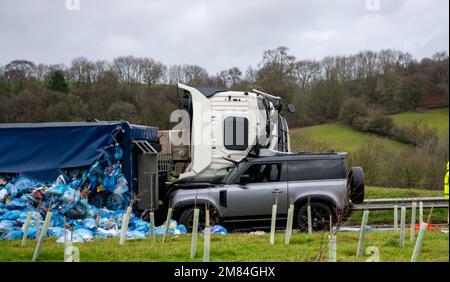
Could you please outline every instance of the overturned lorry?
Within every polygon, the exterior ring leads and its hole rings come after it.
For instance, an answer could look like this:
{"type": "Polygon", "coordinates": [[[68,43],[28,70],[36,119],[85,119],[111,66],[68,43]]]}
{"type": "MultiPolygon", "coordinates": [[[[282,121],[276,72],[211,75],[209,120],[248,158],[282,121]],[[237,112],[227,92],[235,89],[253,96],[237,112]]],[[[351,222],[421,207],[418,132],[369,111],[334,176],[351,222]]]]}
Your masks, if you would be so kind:
{"type": "Polygon", "coordinates": [[[97,198],[89,200],[101,206],[101,202],[111,203],[110,207],[124,202],[125,207],[133,196],[139,195],[140,201],[136,201],[135,208],[143,210],[148,209],[156,209],[158,202],[158,194],[159,176],[157,164],[157,155],[160,150],[157,127],[135,125],[124,121],[117,122],[67,122],[43,123],[0,124],[0,175],[7,175],[11,177],[19,175],[43,184],[58,181],[68,182],[77,177],[82,181],[77,186],[82,186],[86,183],[90,185],[89,189],[97,198]],[[127,194],[120,197],[113,192],[115,187],[111,187],[111,194],[100,193],[100,189],[108,187],[107,181],[113,182],[118,180],[113,178],[114,171],[101,171],[100,166],[95,166],[99,160],[114,164],[104,167],[117,167],[116,175],[122,175],[126,179],[127,189],[127,194]],[[105,174],[104,179],[99,179],[99,173],[105,174]],[[115,161],[120,159],[116,166],[115,161]]]}

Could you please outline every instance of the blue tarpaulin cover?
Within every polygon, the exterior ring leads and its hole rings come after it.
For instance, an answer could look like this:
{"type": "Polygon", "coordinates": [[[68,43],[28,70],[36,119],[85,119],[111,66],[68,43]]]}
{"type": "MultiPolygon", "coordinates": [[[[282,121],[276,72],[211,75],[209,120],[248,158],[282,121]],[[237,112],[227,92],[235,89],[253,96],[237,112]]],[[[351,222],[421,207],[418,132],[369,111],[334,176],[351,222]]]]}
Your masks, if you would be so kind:
{"type": "Polygon", "coordinates": [[[131,161],[128,157],[134,135],[145,135],[145,139],[157,143],[157,128],[137,126],[133,132],[133,126],[126,122],[94,122],[92,123],[53,123],[31,124],[0,124],[0,173],[19,173],[33,179],[44,182],[52,181],[57,178],[60,173],[59,169],[73,168],[92,165],[101,154],[104,147],[115,143],[114,136],[121,139],[121,144],[125,152],[124,165],[130,168],[125,171],[126,178],[131,182],[131,161]]]}

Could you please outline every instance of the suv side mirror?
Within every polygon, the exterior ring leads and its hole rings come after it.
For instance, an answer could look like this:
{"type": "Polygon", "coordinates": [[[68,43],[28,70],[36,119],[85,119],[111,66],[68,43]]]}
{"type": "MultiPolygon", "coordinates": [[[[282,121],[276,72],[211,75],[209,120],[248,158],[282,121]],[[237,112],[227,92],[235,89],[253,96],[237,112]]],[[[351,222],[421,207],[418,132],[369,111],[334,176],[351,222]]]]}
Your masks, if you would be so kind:
{"type": "Polygon", "coordinates": [[[250,182],[250,175],[246,174],[240,176],[240,180],[239,183],[242,184],[246,184],[250,182]]]}
{"type": "Polygon", "coordinates": [[[289,114],[290,113],[295,113],[296,109],[295,111],[295,108],[293,104],[288,104],[287,106],[289,114]]]}

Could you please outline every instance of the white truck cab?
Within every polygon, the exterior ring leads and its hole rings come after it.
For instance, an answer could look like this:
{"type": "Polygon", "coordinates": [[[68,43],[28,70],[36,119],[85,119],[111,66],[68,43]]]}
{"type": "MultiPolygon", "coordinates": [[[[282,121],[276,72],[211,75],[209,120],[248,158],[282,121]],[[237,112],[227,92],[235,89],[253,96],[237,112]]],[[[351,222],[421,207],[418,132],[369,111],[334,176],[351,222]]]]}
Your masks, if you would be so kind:
{"type": "MultiPolygon", "coordinates": [[[[185,171],[179,175],[178,181],[211,182],[226,175],[231,168],[251,154],[258,155],[261,149],[267,149],[284,152],[290,152],[289,130],[286,120],[281,113],[282,106],[281,98],[256,90],[252,92],[236,91],[228,91],[215,88],[196,88],[178,83],[178,96],[185,100],[184,107],[189,114],[190,120],[188,127],[183,130],[188,133],[190,153],[190,162],[185,171]]],[[[293,107],[289,105],[289,111],[294,112],[293,107]]]]}

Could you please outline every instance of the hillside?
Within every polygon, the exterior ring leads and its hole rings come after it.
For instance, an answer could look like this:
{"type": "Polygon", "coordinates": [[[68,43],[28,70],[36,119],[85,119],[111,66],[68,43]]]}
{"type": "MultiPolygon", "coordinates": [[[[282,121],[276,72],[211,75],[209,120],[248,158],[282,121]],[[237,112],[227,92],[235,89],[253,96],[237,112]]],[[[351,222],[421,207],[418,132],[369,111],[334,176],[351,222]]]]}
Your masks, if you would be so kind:
{"type": "MultiPolygon", "coordinates": [[[[415,149],[413,147],[391,139],[361,132],[356,130],[351,127],[340,122],[331,123],[292,129],[291,134],[292,149],[295,151],[322,151],[326,150],[347,151],[354,151],[369,140],[374,140],[381,143],[385,147],[397,151],[402,151],[415,149]]],[[[426,124],[431,128],[435,128],[440,136],[448,135],[449,127],[449,113],[448,108],[428,110],[422,112],[407,112],[394,115],[391,116],[396,124],[409,124],[415,121],[420,121],[426,124]]]]}
{"type": "Polygon", "coordinates": [[[449,134],[449,108],[442,108],[438,109],[427,110],[422,112],[407,112],[394,115],[391,116],[396,124],[406,125],[410,125],[416,121],[422,122],[427,125],[431,128],[436,128],[438,135],[442,137],[449,134]]]}

